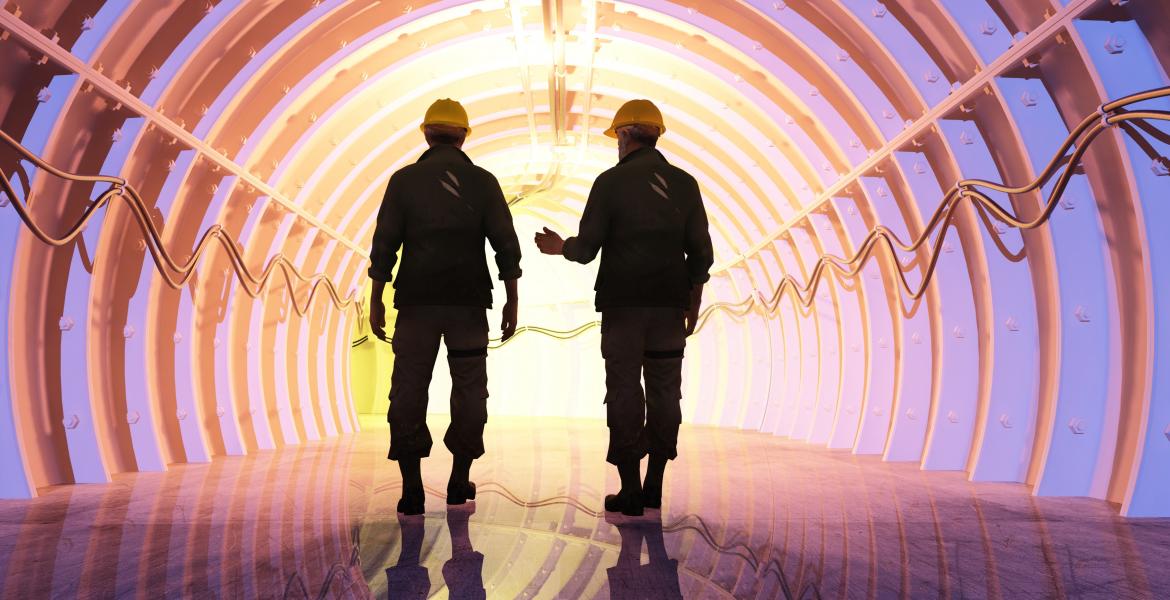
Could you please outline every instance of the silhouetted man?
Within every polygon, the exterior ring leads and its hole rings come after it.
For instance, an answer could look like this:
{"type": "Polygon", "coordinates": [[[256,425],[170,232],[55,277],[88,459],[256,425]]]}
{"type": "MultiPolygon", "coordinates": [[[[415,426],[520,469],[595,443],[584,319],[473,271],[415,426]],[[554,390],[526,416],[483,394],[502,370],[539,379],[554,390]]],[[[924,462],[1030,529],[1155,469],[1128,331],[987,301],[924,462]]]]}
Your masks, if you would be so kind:
{"type": "Polygon", "coordinates": [[[547,228],[534,239],[543,254],[562,254],[571,261],[588,264],[601,251],[601,263],[596,284],[596,309],[602,313],[602,354],[605,361],[607,418],[610,434],[607,461],[617,466],[621,480],[621,492],[605,497],[605,509],[633,516],[643,514],[643,507],[660,508],[665,463],[676,457],[677,434],[681,420],[681,368],[686,336],[693,332],[698,319],[702,291],[713,257],[707,219],[696,180],[684,171],[669,164],[655,146],[665,129],[659,110],[648,100],[633,100],[620,107],[606,135],[618,139],[620,163],[600,175],[594,182],[580,223],[578,236],[565,240],[547,228]],[[640,459],[649,454],[645,485],[639,481],[640,459]],[[646,390],[640,385],[644,374],[646,390]]]}
{"type": "Polygon", "coordinates": [[[507,300],[503,309],[502,336],[506,341],[515,331],[517,316],[517,280],[521,275],[519,246],[510,213],[497,179],[489,172],[474,165],[461,148],[470,130],[466,113],[460,103],[447,99],[436,101],[427,111],[422,130],[430,147],[416,163],[402,168],[391,177],[376,221],[369,276],[373,280],[370,319],[372,332],[385,341],[385,309],[381,298],[385,283],[390,281],[399,247],[403,252],[396,280],[394,302],[398,312],[392,343],[395,355],[388,413],[391,435],[388,458],[399,462],[404,487],[397,511],[410,515],[423,513],[425,501],[419,462],[431,452],[432,440],[425,421],[428,399],[428,390],[441,337],[447,346],[452,385],[450,401],[451,423],[443,440],[455,458],[447,490],[447,504],[461,504],[475,497],[475,484],[469,481],[470,463],[484,453],[483,433],[486,420],[488,326],[485,313],[492,303],[492,283],[486,262],[485,239],[493,246],[500,279],[505,282],[507,300]]]}

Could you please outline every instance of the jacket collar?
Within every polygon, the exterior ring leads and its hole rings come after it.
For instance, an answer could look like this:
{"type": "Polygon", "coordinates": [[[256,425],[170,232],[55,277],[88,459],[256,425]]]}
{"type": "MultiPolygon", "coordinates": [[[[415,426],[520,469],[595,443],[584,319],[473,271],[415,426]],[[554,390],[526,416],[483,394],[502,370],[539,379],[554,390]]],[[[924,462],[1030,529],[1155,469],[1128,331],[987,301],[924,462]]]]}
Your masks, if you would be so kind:
{"type": "Polygon", "coordinates": [[[665,163],[668,162],[662,153],[655,148],[645,146],[626,155],[624,158],[620,159],[618,164],[624,164],[631,161],[638,160],[643,158],[665,163]]]}
{"type": "Polygon", "coordinates": [[[445,158],[449,160],[460,159],[470,164],[474,164],[468,156],[459,148],[453,145],[445,144],[436,144],[423,153],[417,162],[420,163],[427,160],[439,158],[445,158]]]}

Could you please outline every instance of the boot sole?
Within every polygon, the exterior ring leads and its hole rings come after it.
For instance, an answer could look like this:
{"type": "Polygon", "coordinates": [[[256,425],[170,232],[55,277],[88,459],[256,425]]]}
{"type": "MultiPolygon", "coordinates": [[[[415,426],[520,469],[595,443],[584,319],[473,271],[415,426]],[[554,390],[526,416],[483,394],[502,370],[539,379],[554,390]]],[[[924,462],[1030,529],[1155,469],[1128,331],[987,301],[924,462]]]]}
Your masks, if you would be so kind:
{"type": "MultiPolygon", "coordinates": [[[[632,508],[625,506],[615,510],[611,509],[607,506],[603,506],[607,512],[615,513],[619,513],[623,515],[632,517],[643,516],[644,512],[644,504],[636,508],[632,508]]],[[[609,495],[607,499],[614,497],[617,495],[609,495]]]]}
{"type": "Polygon", "coordinates": [[[415,516],[425,514],[425,503],[417,506],[405,505],[400,501],[397,507],[397,512],[406,516],[415,516]]]}

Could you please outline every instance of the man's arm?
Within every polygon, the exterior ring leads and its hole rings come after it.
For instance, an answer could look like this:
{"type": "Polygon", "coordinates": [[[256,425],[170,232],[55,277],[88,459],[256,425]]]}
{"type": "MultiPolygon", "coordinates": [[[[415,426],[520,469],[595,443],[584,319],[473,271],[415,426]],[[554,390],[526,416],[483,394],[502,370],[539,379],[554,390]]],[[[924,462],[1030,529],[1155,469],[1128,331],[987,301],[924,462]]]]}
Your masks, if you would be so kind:
{"type": "Polygon", "coordinates": [[[385,308],[382,298],[386,282],[375,280],[371,280],[372,285],[371,290],[371,296],[369,320],[371,331],[378,339],[386,341],[385,327],[386,323],[385,316],[385,308]]]}
{"type": "Polygon", "coordinates": [[[499,278],[504,281],[507,298],[503,307],[501,327],[501,341],[505,341],[514,335],[518,318],[518,280],[522,273],[520,266],[521,252],[510,211],[497,181],[493,180],[494,186],[493,195],[485,215],[485,225],[486,235],[495,253],[495,259],[499,272],[499,278]]]}
{"type": "Polygon", "coordinates": [[[401,202],[394,176],[388,184],[378,213],[371,251],[371,265],[368,271],[368,275],[372,281],[372,288],[369,319],[372,333],[381,340],[385,340],[385,309],[382,297],[386,283],[391,282],[394,265],[397,261],[397,253],[402,244],[402,235],[404,223],[401,202]]]}
{"type": "Polygon", "coordinates": [[[498,182],[493,178],[490,183],[493,189],[489,191],[491,197],[486,208],[484,219],[485,234],[495,253],[495,260],[499,273],[499,279],[504,281],[515,280],[523,274],[520,267],[521,253],[519,242],[513,223],[512,216],[498,182]]]}
{"type": "Polygon", "coordinates": [[[712,243],[709,232],[708,220],[698,187],[696,182],[692,191],[694,195],[695,203],[688,215],[685,227],[684,244],[685,259],[688,273],[692,285],[704,283],[710,279],[709,270],[714,263],[712,243]]]}
{"type": "Polygon", "coordinates": [[[693,192],[696,204],[688,216],[685,233],[684,248],[688,273],[691,284],[690,305],[686,319],[687,336],[692,334],[696,327],[700,312],[704,284],[710,279],[709,270],[713,263],[713,249],[709,232],[708,220],[698,187],[695,182],[693,192]]]}
{"type": "Polygon", "coordinates": [[[605,242],[608,232],[610,219],[608,197],[608,185],[599,178],[592,188],[581,218],[578,236],[565,239],[561,252],[566,259],[583,264],[591,262],[596,256],[605,242]]]}
{"type": "Polygon", "coordinates": [[[501,341],[505,341],[512,337],[516,330],[518,318],[518,295],[517,286],[518,278],[505,280],[507,299],[503,308],[502,315],[501,329],[502,333],[501,337],[501,341]]]}
{"type": "Polygon", "coordinates": [[[685,315],[684,322],[686,333],[688,336],[694,333],[697,326],[701,310],[702,295],[704,287],[704,283],[692,284],[690,294],[689,307],[685,315]]]}

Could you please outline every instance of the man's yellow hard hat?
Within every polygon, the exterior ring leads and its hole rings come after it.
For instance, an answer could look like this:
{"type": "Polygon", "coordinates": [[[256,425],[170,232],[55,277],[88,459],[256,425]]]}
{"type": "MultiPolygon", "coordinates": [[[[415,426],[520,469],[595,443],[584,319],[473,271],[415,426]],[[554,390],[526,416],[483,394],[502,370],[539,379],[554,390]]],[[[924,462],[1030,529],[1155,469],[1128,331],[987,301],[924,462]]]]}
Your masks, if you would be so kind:
{"type": "Polygon", "coordinates": [[[448,98],[444,98],[435,101],[427,110],[420,130],[429,125],[441,125],[462,128],[470,134],[471,130],[466,110],[459,102],[448,98]]]}
{"type": "Polygon", "coordinates": [[[627,102],[620,107],[616,113],[611,126],[604,132],[606,136],[617,139],[616,129],[624,126],[637,124],[657,127],[659,135],[664,134],[666,130],[661,112],[652,101],[642,99],[636,99],[627,102]]]}

